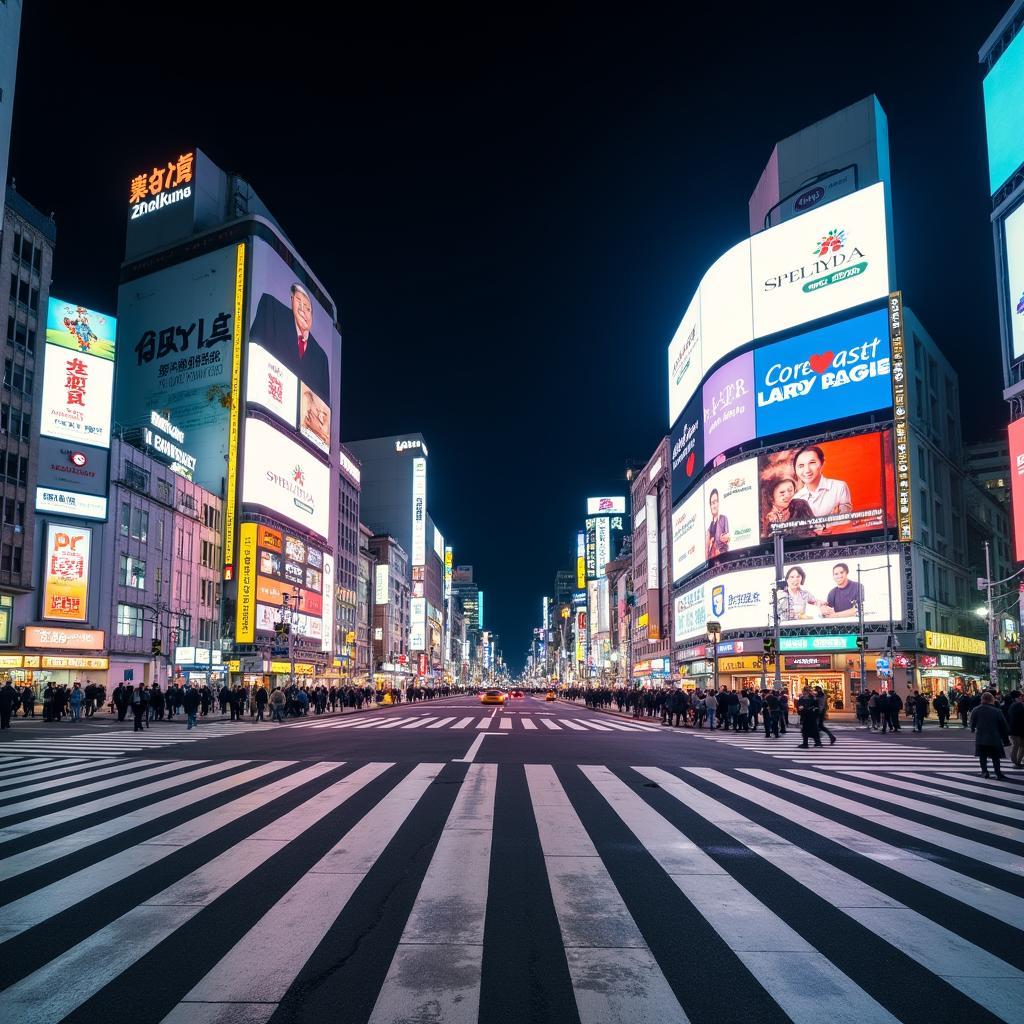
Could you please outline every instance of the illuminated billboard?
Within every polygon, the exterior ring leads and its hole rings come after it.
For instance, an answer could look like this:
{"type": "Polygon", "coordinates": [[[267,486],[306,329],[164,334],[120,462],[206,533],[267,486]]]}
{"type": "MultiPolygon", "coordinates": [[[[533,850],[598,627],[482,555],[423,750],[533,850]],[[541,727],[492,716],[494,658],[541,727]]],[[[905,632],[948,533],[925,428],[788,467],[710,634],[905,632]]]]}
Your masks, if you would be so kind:
{"type": "Polygon", "coordinates": [[[672,542],[672,581],[676,582],[702,565],[704,561],[703,534],[704,524],[703,493],[699,488],[673,510],[671,518],[672,542]]]}
{"type": "Polygon", "coordinates": [[[192,479],[214,493],[221,493],[229,447],[228,424],[231,405],[232,361],[234,344],[235,276],[237,255],[242,246],[230,246],[170,266],[121,285],[118,296],[119,334],[115,420],[122,428],[149,428],[153,410],[163,415],[188,435],[190,451],[197,459],[192,479]]]}
{"type": "Polygon", "coordinates": [[[876,183],[761,233],[731,248],[707,271],[668,348],[669,424],[673,426],[705,378],[721,360],[747,343],[886,297],[889,291],[888,254],[884,184],[876,183]]]}
{"type": "Polygon", "coordinates": [[[1020,113],[1024,106],[1024,36],[1017,34],[1005,49],[984,79],[983,86],[990,186],[990,193],[995,193],[1014,173],[1024,161],[1024,140],[1020,128],[1020,113]]]}
{"type": "Polygon", "coordinates": [[[252,264],[249,308],[251,312],[247,356],[250,368],[247,378],[247,397],[252,393],[261,404],[278,414],[316,448],[329,454],[336,426],[332,419],[332,407],[336,412],[340,399],[340,350],[331,312],[326,309],[315,288],[297,279],[296,273],[264,239],[255,237],[252,241],[252,264]],[[292,396],[297,393],[297,405],[294,418],[288,418],[292,407],[292,396]],[[281,388],[280,411],[275,407],[279,381],[281,388]],[[260,348],[255,358],[252,350],[254,345],[260,348]],[[255,371],[251,369],[254,358],[258,364],[255,371]]]}
{"type": "Polygon", "coordinates": [[[329,536],[331,500],[331,476],[329,467],[294,440],[264,421],[250,417],[246,419],[242,503],[306,529],[326,540],[329,536]]]}
{"type": "Polygon", "coordinates": [[[703,406],[701,395],[696,395],[675,423],[670,438],[671,487],[673,505],[692,488],[700,479],[705,463],[703,439],[703,406]]]}
{"type": "Polygon", "coordinates": [[[811,538],[878,530],[895,521],[895,491],[891,431],[883,431],[834,440],[813,441],[794,448],[763,455],[759,459],[760,511],[760,538],[766,541],[779,532],[787,538],[811,538]]]}
{"type": "Polygon", "coordinates": [[[753,354],[757,412],[756,434],[763,437],[891,407],[892,399],[888,318],[885,310],[877,310],[758,349],[753,354]]]}
{"type": "Polygon", "coordinates": [[[587,515],[616,514],[625,514],[625,496],[618,497],[600,497],[587,499],[587,515]]]}
{"type": "Polygon", "coordinates": [[[427,483],[427,463],[425,457],[415,457],[413,461],[412,539],[412,566],[425,566],[426,558],[426,505],[427,483]]]}
{"type": "Polygon", "coordinates": [[[1006,299],[1007,303],[1006,318],[1008,324],[1012,360],[1016,361],[1024,356],[1024,205],[1020,205],[1003,221],[1006,267],[1006,299]]]}
{"type": "Polygon", "coordinates": [[[385,605],[389,603],[390,597],[389,592],[390,572],[389,565],[385,563],[376,564],[375,571],[375,605],[385,605]]]}
{"type": "MultiPolygon", "coordinates": [[[[780,623],[783,628],[804,625],[855,625],[859,620],[861,605],[865,623],[888,622],[891,598],[892,622],[900,622],[904,613],[899,555],[892,556],[887,567],[885,554],[855,557],[808,561],[787,558],[784,568],[785,587],[776,594],[780,623]]],[[[723,573],[685,591],[675,598],[675,642],[683,641],[703,633],[708,620],[720,622],[723,632],[766,628],[774,624],[772,605],[775,572],[771,565],[757,568],[723,573]]]]}
{"type": "Polygon", "coordinates": [[[109,453],[108,449],[85,445],[79,445],[44,436],[38,439],[39,470],[35,501],[36,511],[54,513],[92,519],[105,520],[107,516],[108,467],[109,453]]]}
{"type": "Polygon", "coordinates": [[[410,599],[410,621],[409,650],[414,651],[424,651],[426,647],[426,599],[421,597],[410,599]]]}
{"type": "Polygon", "coordinates": [[[47,522],[45,539],[41,619],[68,622],[84,622],[88,620],[88,595],[91,565],[91,528],[47,522]]]}
{"type": "Polygon", "coordinates": [[[757,435],[755,416],[754,354],[748,352],[724,364],[707,379],[702,389],[703,418],[702,422],[704,457],[706,463],[731,448],[744,443],[757,435]]]}
{"type": "Polygon", "coordinates": [[[1015,542],[1015,555],[1018,562],[1024,561],[1024,419],[1017,419],[1009,424],[1008,431],[1011,489],[1015,542]]]}
{"type": "Polygon", "coordinates": [[[109,448],[113,394],[116,324],[115,318],[51,297],[48,303],[40,427],[41,435],[78,444],[86,444],[102,448],[109,448]]]}

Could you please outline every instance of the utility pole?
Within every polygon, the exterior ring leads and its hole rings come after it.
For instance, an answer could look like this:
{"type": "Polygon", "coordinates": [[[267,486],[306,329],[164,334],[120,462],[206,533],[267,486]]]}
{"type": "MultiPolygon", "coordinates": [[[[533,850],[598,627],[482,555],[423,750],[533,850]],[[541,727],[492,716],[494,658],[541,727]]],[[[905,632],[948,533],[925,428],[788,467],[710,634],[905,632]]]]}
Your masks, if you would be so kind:
{"type": "Polygon", "coordinates": [[[992,594],[992,578],[990,562],[990,545],[987,539],[985,545],[986,577],[987,618],[988,624],[987,632],[990,685],[998,690],[998,654],[996,640],[998,634],[995,629],[992,594]]]}
{"type": "MultiPolygon", "coordinates": [[[[858,635],[857,642],[859,650],[860,674],[860,685],[862,693],[866,688],[866,672],[865,655],[866,639],[864,633],[864,625],[863,590],[861,582],[861,566],[858,562],[857,569],[859,599],[857,604],[858,608],[858,635]]],[[[895,689],[893,677],[891,689],[895,689]]]]}
{"type": "Polygon", "coordinates": [[[774,609],[774,644],[775,650],[774,689],[777,693],[782,691],[781,667],[782,660],[780,628],[779,591],[785,584],[783,572],[784,568],[784,541],[782,533],[777,533],[774,538],[774,562],[775,568],[774,609]]]}

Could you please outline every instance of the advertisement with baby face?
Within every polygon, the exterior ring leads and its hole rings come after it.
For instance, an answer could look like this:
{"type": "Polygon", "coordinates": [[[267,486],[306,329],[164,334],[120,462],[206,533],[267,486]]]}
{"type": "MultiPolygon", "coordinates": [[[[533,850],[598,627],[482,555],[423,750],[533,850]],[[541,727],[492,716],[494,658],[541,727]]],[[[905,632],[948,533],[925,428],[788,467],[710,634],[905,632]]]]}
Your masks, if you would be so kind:
{"type": "Polygon", "coordinates": [[[787,539],[822,537],[879,530],[895,521],[895,494],[891,431],[886,430],[828,441],[811,441],[796,447],[759,456],[758,463],[760,502],[760,537],[764,542],[781,532],[787,539]]]}

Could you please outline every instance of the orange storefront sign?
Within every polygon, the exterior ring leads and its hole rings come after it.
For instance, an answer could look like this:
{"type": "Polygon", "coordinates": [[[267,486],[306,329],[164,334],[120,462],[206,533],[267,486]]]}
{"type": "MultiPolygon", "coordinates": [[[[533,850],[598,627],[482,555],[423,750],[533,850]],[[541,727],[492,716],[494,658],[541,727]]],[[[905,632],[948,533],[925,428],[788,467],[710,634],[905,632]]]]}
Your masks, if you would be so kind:
{"type": "Polygon", "coordinates": [[[278,553],[283,553],[283,538],[280,532],[261,525],[258,530],[258,546],[265,549],[278,553]]]}

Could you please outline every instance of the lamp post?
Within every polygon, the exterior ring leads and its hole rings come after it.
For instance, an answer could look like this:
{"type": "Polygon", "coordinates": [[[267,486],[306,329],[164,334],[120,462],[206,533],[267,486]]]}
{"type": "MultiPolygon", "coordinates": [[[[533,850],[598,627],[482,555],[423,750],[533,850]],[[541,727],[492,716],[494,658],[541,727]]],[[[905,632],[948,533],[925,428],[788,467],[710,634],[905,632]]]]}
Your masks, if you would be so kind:
{"type": "Polygon", "coordinates": [[[288,652],[290,672],[290,686],[295,687],[295,669],[293,639],[294,626],[300,613],[303,594],[297,585],[290,594],[286,592],[283,596],[282,613],[282,621],[288,624],[287,634],[288,638],[288,652]],[[290,604],[293,598],[295,603],[294,607],[290,604]]]}
{"type": "Polygon", "coordinates": [[[708,621],[706,624],[706,629],[708,640],[713,646],[713,684],[716,694],[719,688],[719,674],[717,648],[721,633],[721,624],[716,621],[708,621]]]}

